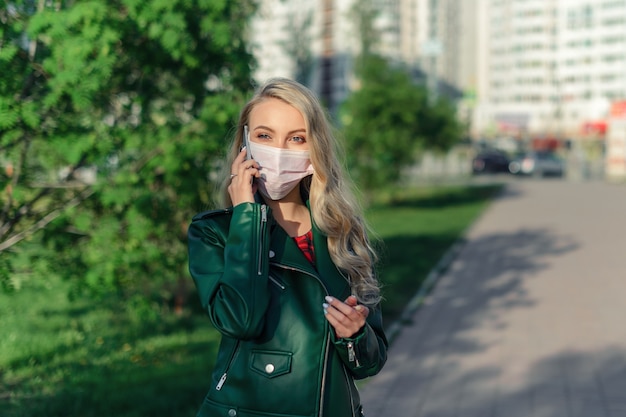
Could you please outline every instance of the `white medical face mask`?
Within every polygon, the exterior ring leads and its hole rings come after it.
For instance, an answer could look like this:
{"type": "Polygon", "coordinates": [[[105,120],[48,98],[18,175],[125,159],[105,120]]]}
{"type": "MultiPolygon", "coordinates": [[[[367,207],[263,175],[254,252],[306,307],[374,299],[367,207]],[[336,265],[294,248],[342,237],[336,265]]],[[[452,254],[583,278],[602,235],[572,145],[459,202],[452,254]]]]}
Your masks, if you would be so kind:
{"type": "Polygon", "coordinates": [[[272,200],[279,200],[286,196],[303,178],[314,173],[314,170],[310,160],[310,151],[291,150],[273,147],[253,142],[249,142],[250,149],[252,158],[261,166],[261,176],[258,181],[259,191],[263,196],[272,200]]]}

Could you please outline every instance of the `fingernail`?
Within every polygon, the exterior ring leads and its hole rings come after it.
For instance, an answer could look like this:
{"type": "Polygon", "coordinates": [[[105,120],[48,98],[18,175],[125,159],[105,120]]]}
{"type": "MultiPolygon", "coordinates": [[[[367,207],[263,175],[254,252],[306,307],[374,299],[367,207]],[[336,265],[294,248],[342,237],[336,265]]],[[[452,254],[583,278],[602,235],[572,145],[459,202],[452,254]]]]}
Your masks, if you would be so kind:
{"type": "Polygon", "coordinates": [[[362,305],[358,305],[354,307],[356,309],[354,310],[361,311],[363,309],[362,305]]]}
{"type": "Polygon", "coordinates": [[[328,303],[331,303],[333,301],[333,297],[329,296],[326,296],[325,299],[328,303]]]}
{"type": "Polygon", "coordinates": [[[323,307],[326,311],[329,307],[329,304],[325,303],[323,303],[323,307]]]}

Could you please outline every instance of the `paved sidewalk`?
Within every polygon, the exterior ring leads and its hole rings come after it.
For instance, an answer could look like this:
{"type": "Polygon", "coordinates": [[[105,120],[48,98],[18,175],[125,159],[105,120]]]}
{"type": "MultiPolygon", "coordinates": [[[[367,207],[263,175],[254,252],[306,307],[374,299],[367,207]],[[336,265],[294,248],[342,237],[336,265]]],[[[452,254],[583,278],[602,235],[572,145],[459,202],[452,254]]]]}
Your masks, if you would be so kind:
{"type": "Polygon", "coordinates": [[[626,417],[626,187],[598,182],[575,182],[529,179],[511,182],[505,193],[492,204],[467,233],[467,242],[426,301],[412,316],[412,324],[405,326],[391,346],[388,363],[380,374],[364,384],[361,390],[366,417],[626,417]]]}

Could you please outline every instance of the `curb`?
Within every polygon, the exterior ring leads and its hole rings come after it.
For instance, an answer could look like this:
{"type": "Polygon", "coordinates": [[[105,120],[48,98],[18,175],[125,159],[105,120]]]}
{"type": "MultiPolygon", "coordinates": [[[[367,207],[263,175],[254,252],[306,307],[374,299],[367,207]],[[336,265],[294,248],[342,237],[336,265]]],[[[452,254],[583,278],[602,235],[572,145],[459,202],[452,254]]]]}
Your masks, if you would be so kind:
{"type": "Polygon", "coordinates": [[[437,282],[450,265],[456,258],[458,254],[468,241],[462,236],[454,243],[452,247],[447,250],[442,257],[429,273],[415,296],[413,296],[403,311],[399,319],[392,323],[385,332],[390,345],[401,332],[403,327],[411,323],[413,314],[420,308],[431,291],[435,286],[437,282]]]}
{"type": "MultiPolygon", "coordinates": [[[[468,242],[467,235],[477,222],[484,214],[484,210],[461,234],[457,240],[444,254],[437,263],[431,270],[417,292],[411,299],[403,311],[399,319],[392,323],[389,327],[384,330],[390,345],[401,332],[403,327],[412,323],[412,318],[414,314],[423,304],[426,298],[435,286],[439,279],[446,271],[462,249],[468,242]]],[[[491,197],[492,201],[501,197],[508,189],[507,184],[501,184],[501,189],[491,197]]]]}

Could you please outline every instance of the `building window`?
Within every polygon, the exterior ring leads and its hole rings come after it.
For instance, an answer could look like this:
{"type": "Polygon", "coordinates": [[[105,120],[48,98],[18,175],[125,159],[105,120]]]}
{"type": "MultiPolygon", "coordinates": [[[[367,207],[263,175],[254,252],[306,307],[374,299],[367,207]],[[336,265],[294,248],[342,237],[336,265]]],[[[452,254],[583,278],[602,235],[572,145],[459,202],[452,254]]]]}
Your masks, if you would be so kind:
{"type": "Polygon", "coordinates": [[[591,28],[593,25],[593,6],[587,5],[577,9],[573,9],[569,10],[567,17],[567,29],[576,29],[591,28]]]}
{"type": "Polygon", "coordinates": [[[622,43],[624,42],[624,37],[622,36],[615,36],[611,37],[607,37],[602,40],[603,44],[608,45],[612,45],[622,43]]]}
{"type": "Polygon", "coordinates": [[[605,19],[602,23],[603,26],[610,26],[625,25],[626,21],[623,17],[613,17],[615,18],[605,19]]]}
{"type": "Polygon", "coordinates": [[[603,9],[623,8],[625,7],[623,0],[614,0],[612,1],[607,1],[603,3],[599,6],[603,9]]]}

